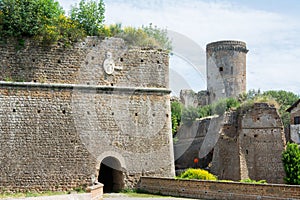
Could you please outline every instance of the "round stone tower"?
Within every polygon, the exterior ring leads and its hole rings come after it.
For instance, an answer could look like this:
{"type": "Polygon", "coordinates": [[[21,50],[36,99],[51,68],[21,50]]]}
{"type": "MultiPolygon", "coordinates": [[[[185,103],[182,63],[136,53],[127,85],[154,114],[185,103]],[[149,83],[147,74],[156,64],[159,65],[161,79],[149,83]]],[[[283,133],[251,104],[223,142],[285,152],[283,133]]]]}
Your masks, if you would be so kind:
{"type": "Polygon", "coordinates": [[[219,41],[217,42],[210,43],[206,46],[207,62],[207,87],[209,98],[209,103],[212,103],[222,98],[235,97],[244,92],[246,92],[246,55],[248,51],[246,47],[246,43],[239,41],[219,41]]]}

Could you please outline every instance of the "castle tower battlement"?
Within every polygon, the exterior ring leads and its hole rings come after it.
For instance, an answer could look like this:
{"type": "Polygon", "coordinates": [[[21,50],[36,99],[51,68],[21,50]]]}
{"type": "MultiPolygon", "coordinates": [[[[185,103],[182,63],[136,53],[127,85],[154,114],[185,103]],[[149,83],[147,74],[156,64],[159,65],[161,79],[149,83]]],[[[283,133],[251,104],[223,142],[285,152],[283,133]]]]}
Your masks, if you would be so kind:
{"type": "Polygon", "coordinates": [[[212,103],[222,98],[235,97],[244,92],[246,92],[246,55],[248,51],[246,47],[246,43],[241,41],[229,41],[220,41],[207,44],[206,48],[207,62],[207,90],[209,94],[209,103],[212,103]]]}

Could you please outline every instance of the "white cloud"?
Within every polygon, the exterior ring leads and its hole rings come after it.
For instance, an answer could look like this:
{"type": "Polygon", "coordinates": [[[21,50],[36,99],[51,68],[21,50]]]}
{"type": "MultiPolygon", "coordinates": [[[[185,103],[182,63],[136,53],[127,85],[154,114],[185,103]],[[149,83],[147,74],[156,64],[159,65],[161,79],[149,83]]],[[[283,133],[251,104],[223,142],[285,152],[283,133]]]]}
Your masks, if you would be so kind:
{"type": "MultiPolygon", "coordinates": [[[[166,0],[106,0],[106,23],[116,23],[120,22],[124,25],[138,26],[145,25],[152,23],[159,26],[179,33],[193,40],[204,51],[206,44],[214,41],[226,39],[241,40],[246,42],[249,50],[247,61],[247,81],[249,90],[252,88],[265,90],[278,89],[289,90],[300,94],[300,79],[297,77],[300,71],[300,67],[297,67],[299,62],[297,58],[300,52],[300,42],[298,42],[298,35],[300,35],[300,23],[294,18],[281,14],[247,8],[236,4],[220,1],[180,0],[182,1],[166,0]]],[[[196,85],[196,82],[199,78],[195,72],[194,76],[186,78],[191,86],[196,85]]],[[[171,68],[176,69],[174,62],[169,62],[172,64],[171,68]]],[[[201,60],[205,59],[205,55],[201,54],[201,60]]],[[[201,87],[193,87],[197,90],[203,88],[201,87]]],[[[60,2],[68,2],[65,0],[60,0],[60,2]]],[[[202,61],[199,65],[203,65],[202,61]]]]}

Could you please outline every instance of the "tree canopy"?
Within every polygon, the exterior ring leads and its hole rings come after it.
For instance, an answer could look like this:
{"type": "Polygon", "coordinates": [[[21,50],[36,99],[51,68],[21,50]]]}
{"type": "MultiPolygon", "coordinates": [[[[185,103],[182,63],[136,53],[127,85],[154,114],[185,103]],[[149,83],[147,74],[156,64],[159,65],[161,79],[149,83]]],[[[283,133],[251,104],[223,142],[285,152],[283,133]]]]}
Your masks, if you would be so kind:
{"type": "Polygon", "coordinates": [[[70,17],[66,16],[63,9],[56,0],[0,0],[0,42],[7,38],[21,38],[32,37],[44,44],[51,44],[57,41],[60,41],[67,45],[77,41],[88,35],[90,36],[109,37],[119,37],[124,39],[129,46],[151,47],[171,50],[171,41],[167,35],[167,31],[151,24],[147,26],[135,27],[124,27],[120,24],[105,25],[104,22],[105,5],[103,0],[81,0],[78,5],[76,4],[72,6],[70,13],[70,17]]]}
{"type": "Polygon", "coordinates": [[[39,34],[43,26],[52,25],[54,20],[65,13],[59,3],[53,0],[0,0],[0,10],[1,36],[13,37],[28,36],[34,36],[39,34]]]}

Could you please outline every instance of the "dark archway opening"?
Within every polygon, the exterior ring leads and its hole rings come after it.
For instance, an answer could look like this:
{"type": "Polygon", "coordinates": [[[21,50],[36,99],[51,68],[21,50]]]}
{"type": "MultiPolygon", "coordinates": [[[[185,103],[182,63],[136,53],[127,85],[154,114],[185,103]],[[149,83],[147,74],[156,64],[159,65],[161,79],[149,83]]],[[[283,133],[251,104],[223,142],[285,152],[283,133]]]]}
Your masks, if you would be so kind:
{"type": "Polygon", "coordinates": [[[103,192],[105,193],[118,192],[123,189],[124,189],[124,178],[121,165],[119,161],[116,158],[112,157],[107,157],[101,162],[100,169],[98,178],[98,182],[104,184],[103,192]]]}

